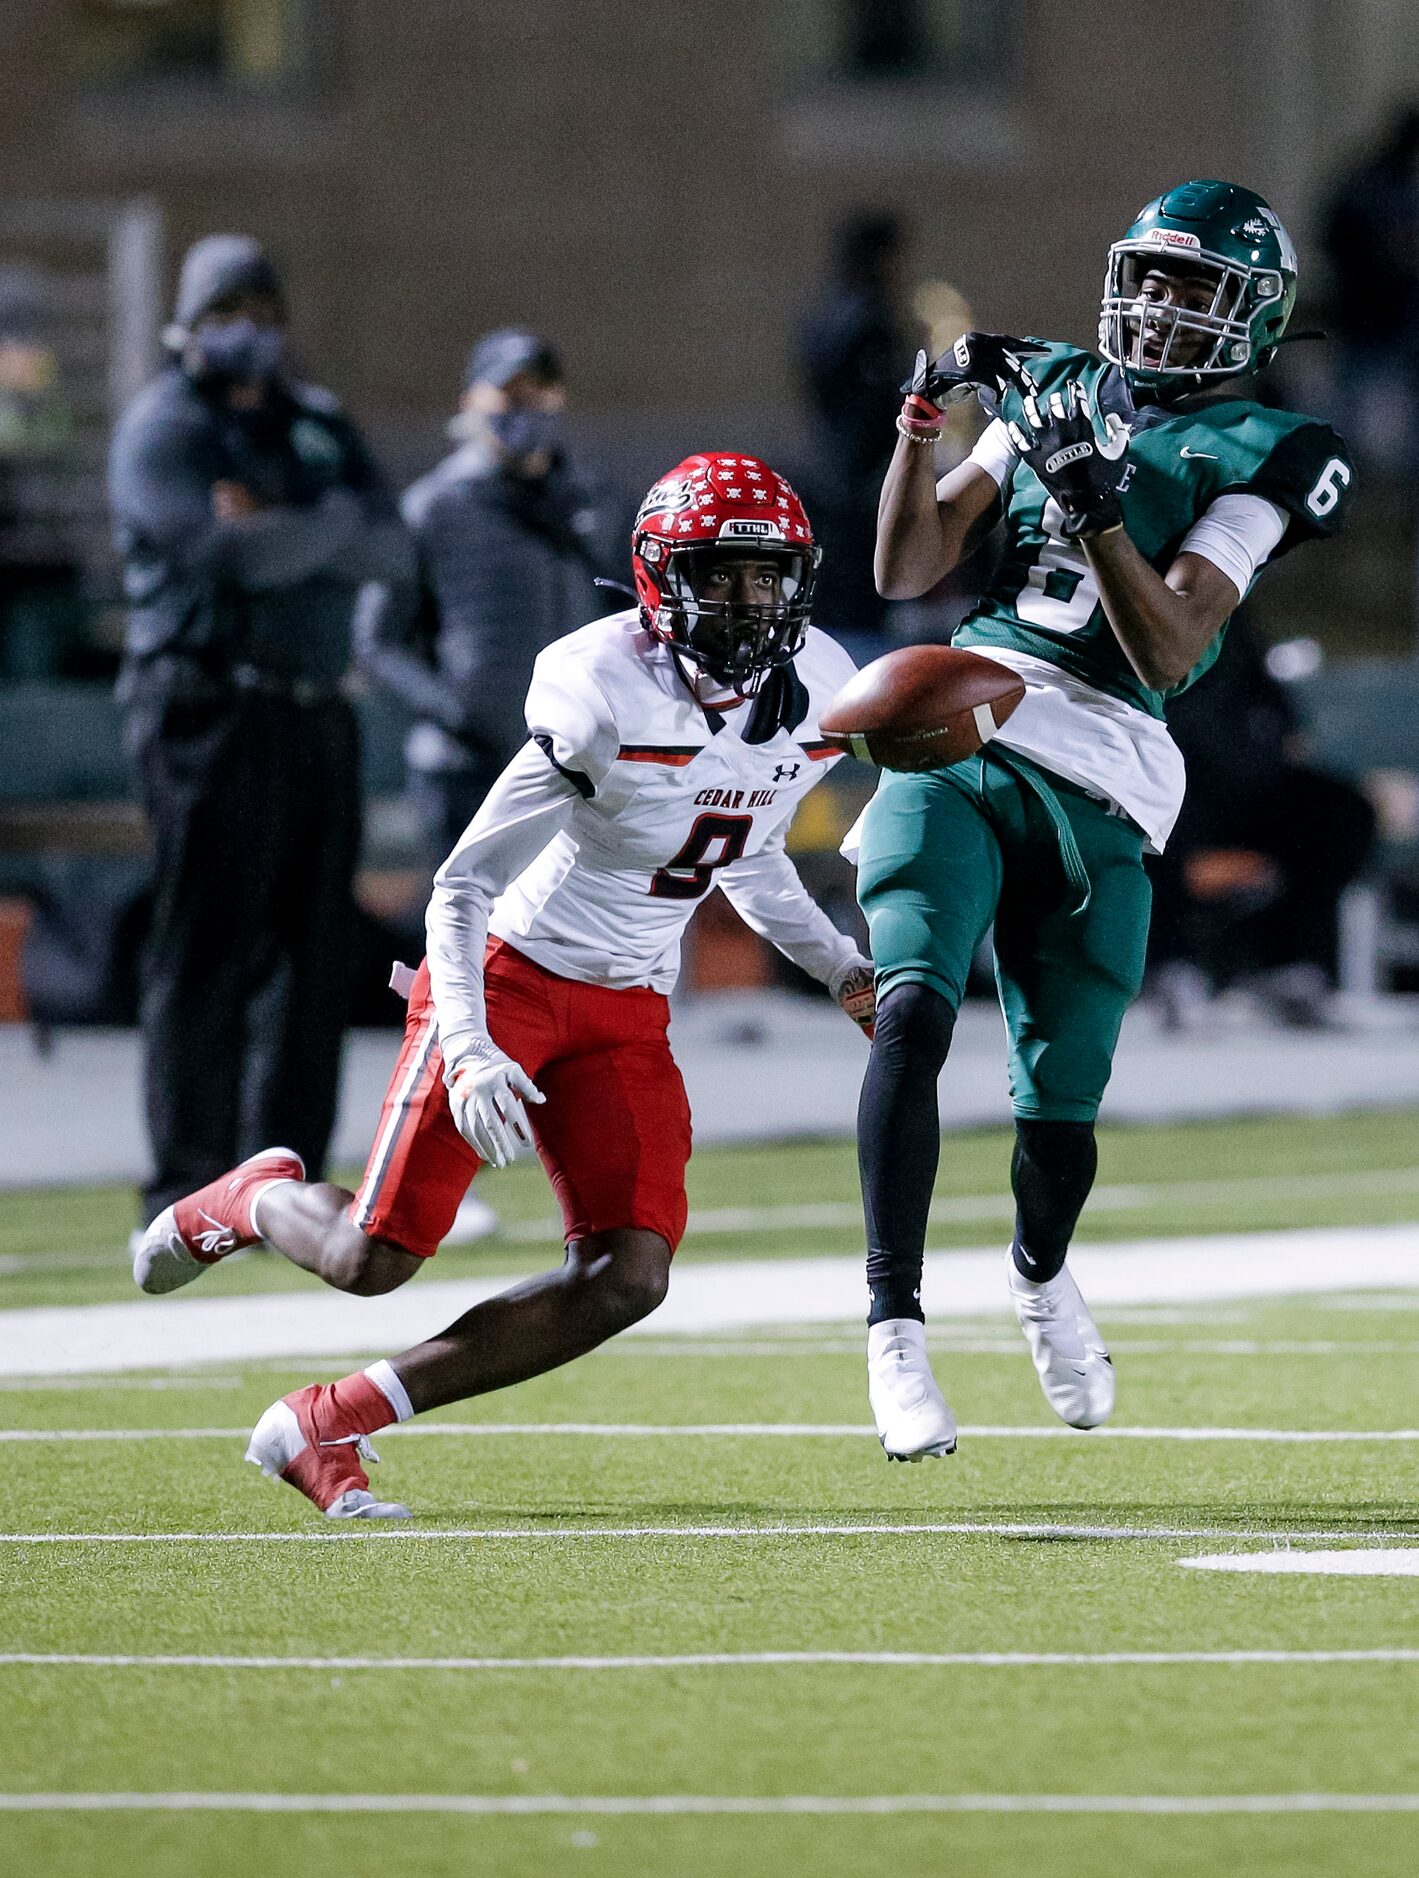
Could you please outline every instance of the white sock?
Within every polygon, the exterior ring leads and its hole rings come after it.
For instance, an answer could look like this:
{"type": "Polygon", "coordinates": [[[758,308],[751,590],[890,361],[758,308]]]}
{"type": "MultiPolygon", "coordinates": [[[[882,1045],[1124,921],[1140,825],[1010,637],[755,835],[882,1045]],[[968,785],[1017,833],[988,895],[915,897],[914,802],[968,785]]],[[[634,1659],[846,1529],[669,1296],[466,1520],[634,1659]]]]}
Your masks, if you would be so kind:
{"type": "Polygon", "coordinates": [[[405,1422],[416,1414],[404,1387],[389,1361],[382,1359],[367,1367],[363,1372],[388,1400],[398,1422],[405,1422]]]}
{"type": "Polygon", "coordinates": [[[281,1177],[267,1182],[258,1188],[251,1201],[249,1209],[253,1231],[265,1239],[265,1234],[259,1222],[258,1209],[261,1202],[272,1188],[288,1184],[302,1184],[287,1177],[281,1177]]]}

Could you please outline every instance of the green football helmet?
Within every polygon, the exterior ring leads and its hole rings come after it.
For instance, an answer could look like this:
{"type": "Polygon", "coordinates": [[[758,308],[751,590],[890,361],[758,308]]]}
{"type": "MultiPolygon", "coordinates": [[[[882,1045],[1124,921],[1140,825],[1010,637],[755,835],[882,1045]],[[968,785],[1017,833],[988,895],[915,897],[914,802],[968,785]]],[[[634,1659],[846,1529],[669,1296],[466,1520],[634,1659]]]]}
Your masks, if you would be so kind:
{"type": "Polygon", "coordinates": [[[1099,351],[1135,384],[1147,385],[1219,379],[1259,368],[1271,360],[1293,310],[1297,287],[1297,259],[1290,237],[1266,200],[1251,190],[1219,180],[1195,180],[1181,184],[1148,204],[1109,253],[1099,327],[1099,351]],[[1198,278],[1213,287],[1210,306],[1189,308],[1151,300],[1142,291],[1147,274],[1158,269],[1198,278]]]}

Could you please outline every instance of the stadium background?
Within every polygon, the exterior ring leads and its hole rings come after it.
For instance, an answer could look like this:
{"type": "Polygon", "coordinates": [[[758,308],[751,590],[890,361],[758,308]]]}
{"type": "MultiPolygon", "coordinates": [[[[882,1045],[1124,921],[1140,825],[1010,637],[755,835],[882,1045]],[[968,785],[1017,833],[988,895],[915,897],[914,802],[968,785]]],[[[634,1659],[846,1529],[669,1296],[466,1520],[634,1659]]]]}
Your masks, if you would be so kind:
{"type": "MultiPolygon", "coordinates": [[[[1407,7],[1288,1],[1194,8],[1186,35],[1153,34],[1133,6],[996,0],[670,6],[423,7],[393,34],[379,6],[302,0],[75,1],[6,9],[0,273],[18,266],[54,355],[63,430],[28,461],[11,445],[6,473],[67,566],[63,591],[9,610],[0,668],[0,1014],[23,1015],[18,954],[34,896],[73,874],[66,855],[111,859],[143,848],[107,686],[122,629],[101,472],[110,419],[154,368],[177,258],[199,233],[236,224],[268,243],[287,276],[298,361],[343,398],[401,488],[437,458],[470,338],[498,323],[526,320],[554,337],[567,360],[573,444],[625,513],[649,479],[693,445],[750,448],[811,477],[813,445],[793,349],[844,217],[866,206],[903,218],[916,307],[944,343],[964,303],[978,322],[1089,340],[1106,243],[1161,180],[1196,172],[1241,176],[1274,199],[1302,249],[1301,328],[1324,320],[1331,291],[1315,238],[1327,184],[1396,104],[1396,75],[1416,67],[1419,25],[1407,7]]],[[[1419,818],[1408,755],[1419,732],[1411,478],[1362,463],[1365,496],[1339,548],[1286,561],[1261,587],[1255,617],[1269,639],[1310,641],[1346,664],[1305,701],[1319,758],[1379,773],[1390,876],[1402,884],[1419,818]]],[[[364,898],[381,910],[409,898],[396,876],[409,846],[399,808],[401,719],[377,694],[365,702],[372,817],[364,898]]],[[[1362,992],[1392,983],[1416,948],[1391,918],[1392,902],[1358,901],[1350,978],[1362,992]]],[[[1333,349],[1295,347],[1270,376],[1275,396],[1323,412],[1335,405],[1333,349]]],[[[697,970],[707,984],[770,973],[723,920],[720,963],[701,944],[697,970]]],[[[799,844],[830,852],[854,788],[836,812],[820,802],[799,844]]]]}
{"type": "MultiPolygon", "coordinates": [[[[344,399],[400,487],[436,459],[470,339],[509,320],[546,330],[566,356],[575,446],[624,504],[691,446],[754,448],[794,471],[813,450],[793,354],[842,218],[866,206],[904,218],[923,313],[967,302],[980,324],[1090,341],[1106,244],[1162,184],[1192,174],[1235,176],[1269,195],[1300,246],[1303,326],[1324,325],[1334,296],[1318,243],[1326,190],[1419,74],[1419,11],[1387,0],[1204,0],[1168,18],[1122,0],[688,0],[683,4],[428,4],[392,17],[376,0],[9,0],[0,10],[0,261],[37,291],[66,416],[61,436],[6,469],[68,555],[74,581],[7,632],[0,654],[0,1288],[7,1572],[0,1677],[15,1681],[1,1790],[264,1787],[309,1792],[861,1793],[1171,1794],[1180,1800],[1338,1790],[1379,1814],[1414,1790],[1413,1604],[1406,1583],[1215,1579],[1174,1569],[1181,1548],[1413,1541],[1414,1260],[1419,1102],[1419,723],[1413,461],[1367,462],[1347,536],[1287,561],[1261,584],[1255,621],[1285,659],[1317,756],[1365,784],[1381,813],[1381,847],[1345,914],[1342,1026],[1298,1036],[1243,1010],[1178,1036],[1145,1004],[1126,1026],[1086,1245],[1127,1389],[1119,1442],[1052,1441],[1012,1324],[985,1303],[1008,1213],[999,1019],[983,999],[966,1013],[942,1096],[951,1139],[932,1231],[934,1344],[970,1427],[959,1474],[888,1468],[863,1440],[858,1297],[842,1276],[861,1248],[849,1132],[862,1045],[833,1010],[768,987],[767,957],[707,908],[676,1024],[701,1134],[676,1317],[547,1383],[468,1407],[509,1438],[392,1443],[400,1480],[450,1546],[414,1572],[283,1545],[284,1571],[226,1541],[301,1523],[235,1463],[235,1430],[325,1351],[330,1375],[395,1336],[389,1315],[360,1328],[276,1260],[245,1259],[198,1288],[217,1314],[269,1293],[289,1326],[262,1357],[238,1337],[218,1371],[156,1318],[125,1354],[111,1310],[136,1311],[123,1252],[142,1147],[131,1031],[28,1022],[21,947],[46,892],[102,915],[145,862],[110,686],[121,623],[102,481],[109,422],[154,367],[179,255],[202,232],[236,226],[267,241],[287,275],[299,359],[344,399]],[[884,1708],[881,1665],[689,1677],[686,1652],[954,1651],[884,1708]],[[255,1667],[271,1655],[324,1667],[355,1648],[415,1662],[525,1655],[522,1683],[386,1675],[255,1667]],[[647,1553],[480,1548],[480,1531],[596,1522],[658,1534],[647,1553]],[[550,1652],[664,1652],[683,1667],[570,1686],[550,1652]],[[1036,1681],[1029,1654],[987,1678],[984,1652],[1076,1651],[1090,1685],[1036,1681]],[[1227,1651],[1373,1651],[1374,1661],[1241,1670],[1227,1651]],[[713,1536],[759,1520],[820,1532],[792,1555],[713,1536]],[[1109,1651],[1200,1651],[1208,1664],[1103,1669],[1109,1651]],[[29,1545],[25,1535],[103,1532],[113,1547],[29,1545]],[[180,1770],[151,1765],[151,1741],[185,1740],[180,1770]],[[745,1321],[746,1299],[773,1294],[780,1317],[745,1321]],[[123,1551],[133,1531],[198,1541],[123,1551]]],[[[939,1860],[941,1822],[895,1821],[891,1858],[861,1822],[267,1820],[137,1823],[43,1812],[9,1824],[38,1873],[284,1870],[487,1871],[887,1870],[939,1860]]],[[[1405,1819],[951,1821],[960,1869],[1035,1870],[1046,1860],[1147,1873],[1411,1871],[1405,1819]]],[[[411,889],[397,712],[368,693],[366,904],[384,913],[411,889]]],[[[535,1167],[498,1185],[503,1239],[440,1259],[437,1279],[478,1286],[556,1257],[556,1222],[535,1167]]],[[[850,917],[834,840],[870,778],[844,764],[797,831],[804,871],[850,917]]],[[[388,1032],[353,1040],[337,1161],[359,1161],[391,1052],[388,1032]]],[[[1307,410],[1335,406],[1335,350],[1313,345],[1284,355],[1284,395],[1307,410]]]]}

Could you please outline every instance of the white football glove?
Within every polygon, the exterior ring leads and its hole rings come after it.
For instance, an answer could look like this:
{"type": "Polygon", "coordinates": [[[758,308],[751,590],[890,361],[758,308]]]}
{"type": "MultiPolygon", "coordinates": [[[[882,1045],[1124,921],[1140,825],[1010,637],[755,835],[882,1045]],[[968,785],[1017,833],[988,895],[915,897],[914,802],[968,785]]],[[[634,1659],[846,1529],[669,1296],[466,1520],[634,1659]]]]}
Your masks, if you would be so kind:
{"type": "Polygon", "coordinates": [[[546,1099],[524,1070],[497,1047],[489,1036],[473,1041],[445,1075],[453,1120],[460,1133],[483,1162],[501,1169],[534,1146],[532,1130],[523,1101],[542,1104],[546,1099]]]}
{"type": "Polygon", "coordinates": [[[875,1021],[876,1009],[874,969],[870,961],[859,956],[840,969],[830,984],[830,993],[843,1011],[871,1038],[875,1021]]]}

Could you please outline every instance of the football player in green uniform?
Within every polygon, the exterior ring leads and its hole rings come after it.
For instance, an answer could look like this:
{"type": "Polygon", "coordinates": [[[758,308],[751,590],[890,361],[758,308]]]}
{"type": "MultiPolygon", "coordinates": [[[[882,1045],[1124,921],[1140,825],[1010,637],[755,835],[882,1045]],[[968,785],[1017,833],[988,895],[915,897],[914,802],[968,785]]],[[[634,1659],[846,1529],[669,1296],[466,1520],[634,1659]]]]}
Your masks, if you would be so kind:
{"type": "Polygon", "coordinates": [[[967,762],[919,774],[885,773],[854,838],[877,978],[877,1029],[858,1120],[869,1256],[869,1392],[885,1452],[901,1460],[953,1451],[956,1425],[926,1361],[920,1292],[924,1239],[940,1147],[936,1089],[973,953],[992,922],[1017,1136],[1011,1170],[1017,1220],[1007,1266],[1010,1292],[1050,1406],[1077,1428],[1102,1424],[1115,1400],[1110,1358],[1064,1260],[1096,1170],[1094,1123],[1124,1013],[1141,985],[1151,902],[1142,856],[1164,845],[1183,797],[1183,762],[1166,729],[1165,704],[1215,659],[1226,623],[1263,564],[1304,540],[1336,532],[1354,486],[1347,448],[1326,425],[1257,403],[1253,377],[1275,354],[1295,302],[1297,274],[1293,243],[1262,197],[1224,181],[1190,181],[1152,201],[1109,252],[1097,350],[969,332],[934,365],[919,357],[881,499],[876,554],[878,587],[893,599],[925,593],[998,518],[1005,536],[995,575],[953,642],[1008,666],[1025,681],[1025,698],[993,740],[967,762]],[[996,416],[968,460],[937,483],[932,449],[946,404],[977,393],[996,416]]]}

